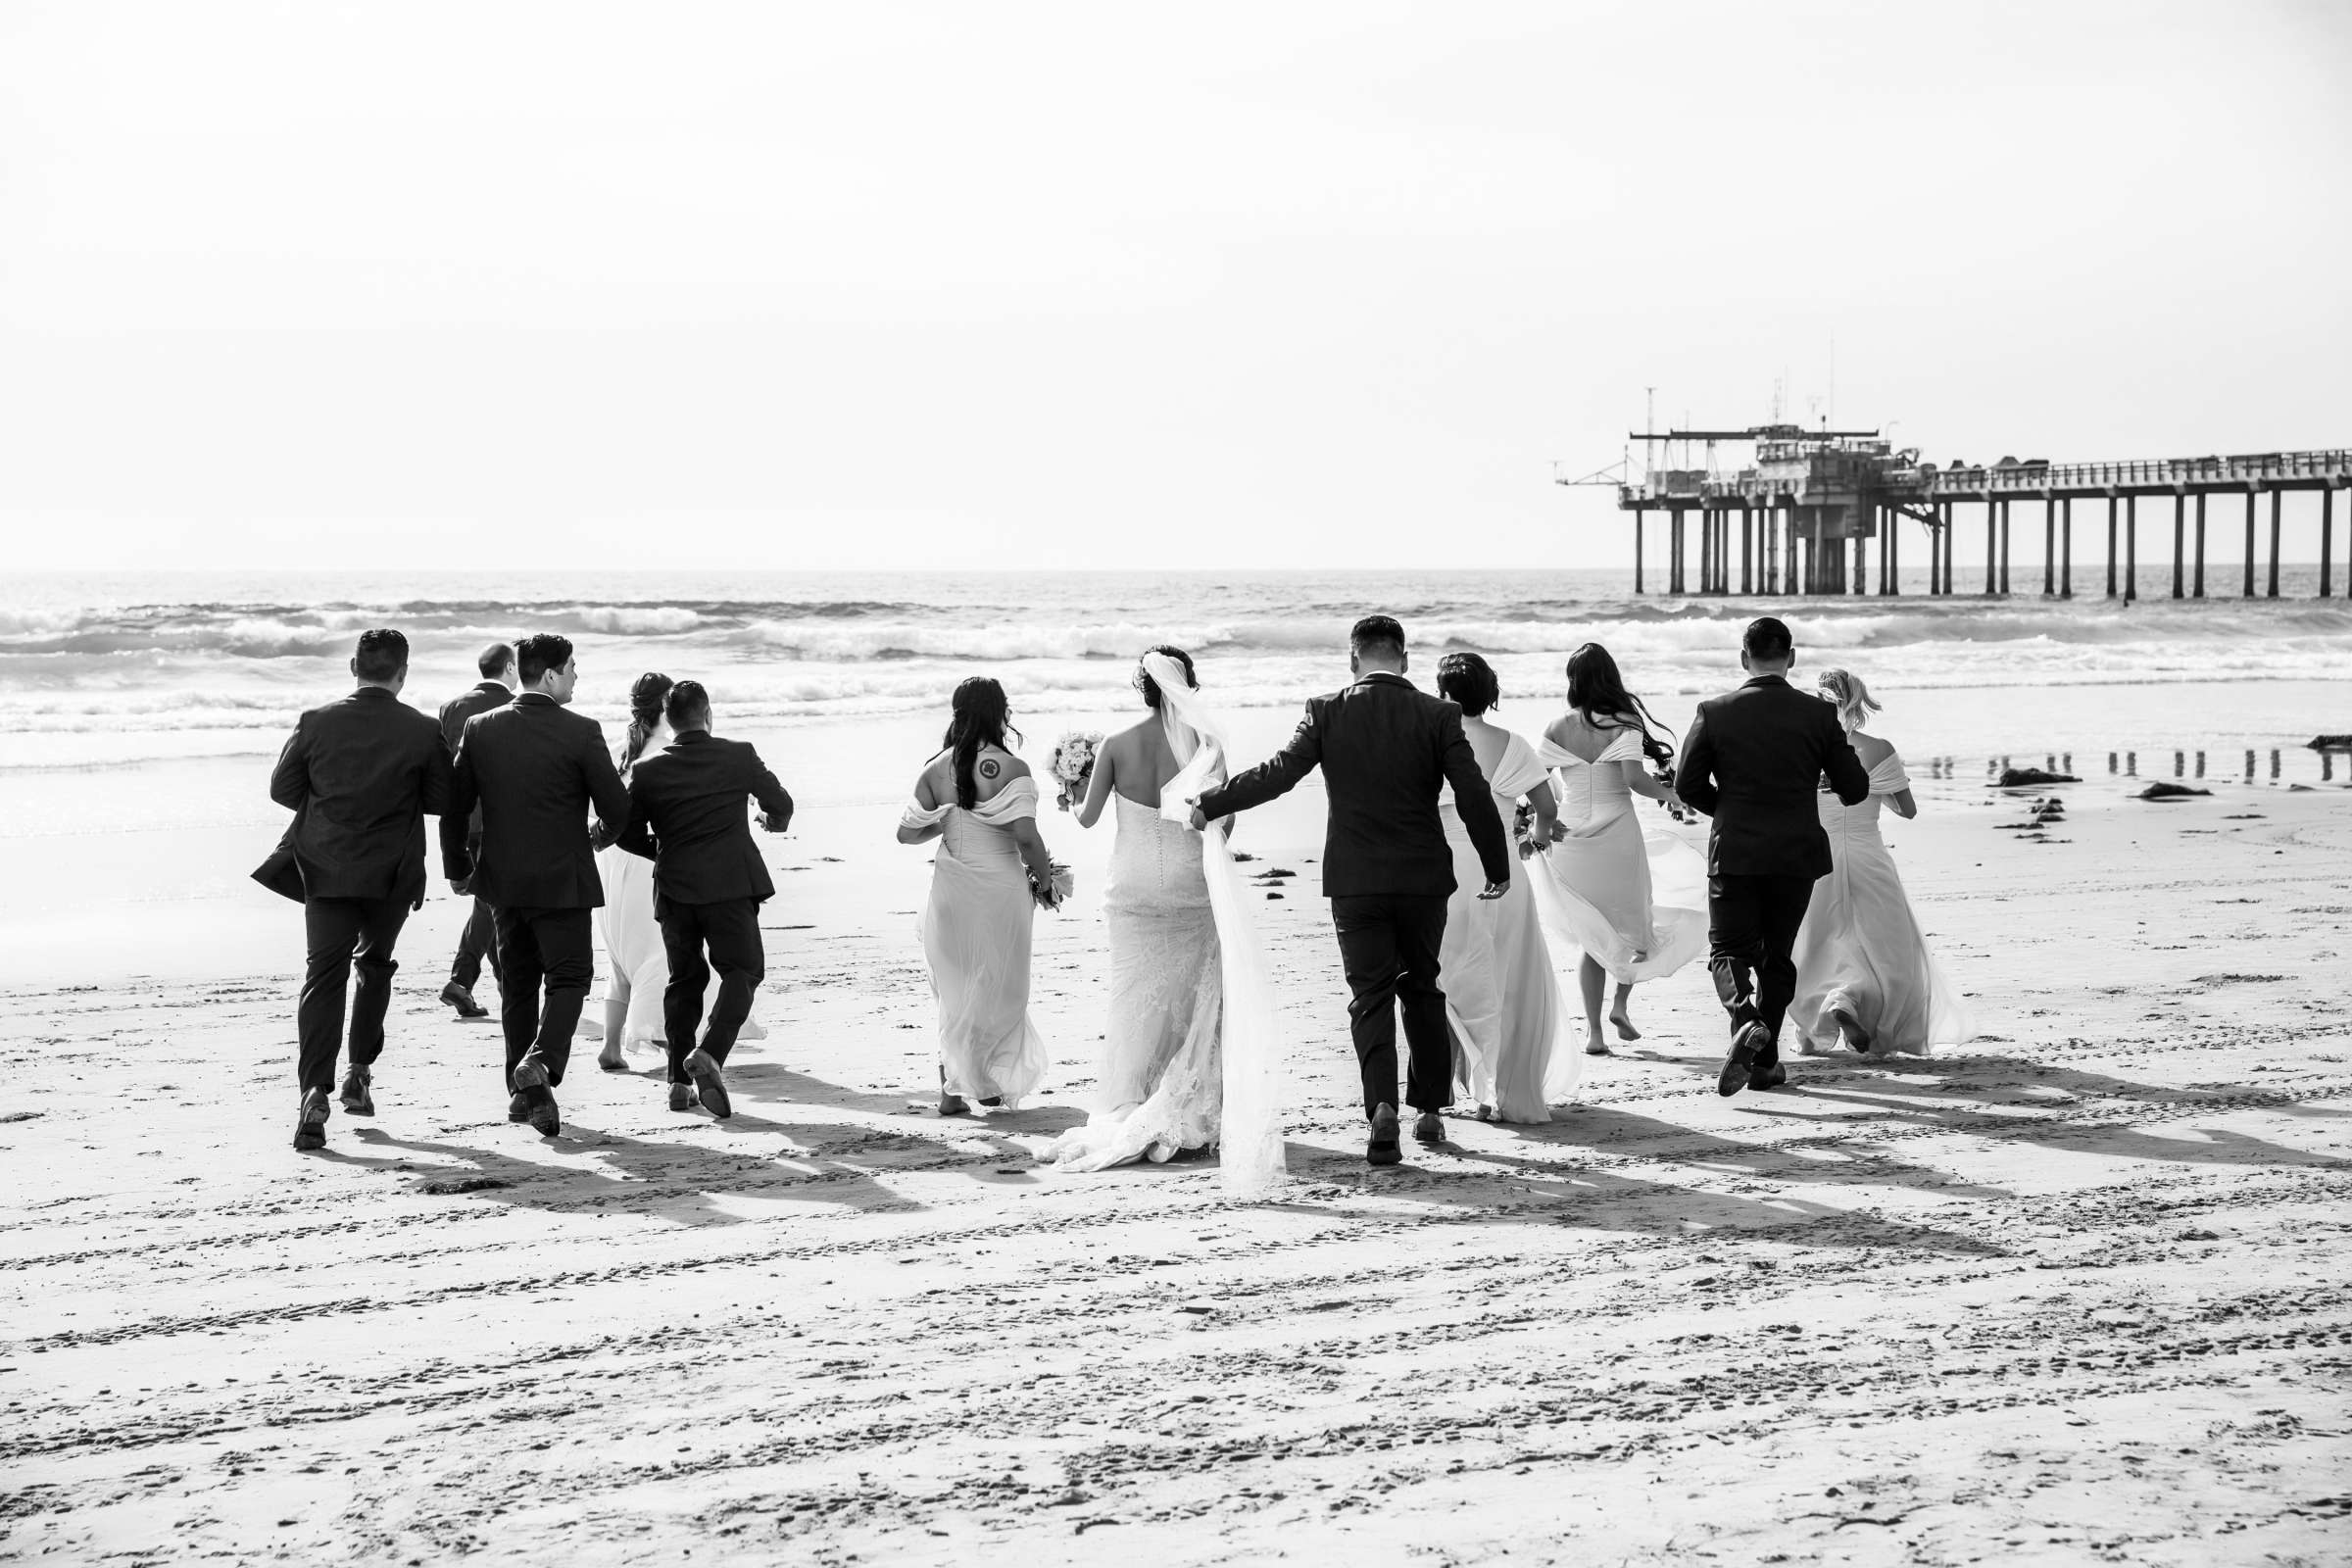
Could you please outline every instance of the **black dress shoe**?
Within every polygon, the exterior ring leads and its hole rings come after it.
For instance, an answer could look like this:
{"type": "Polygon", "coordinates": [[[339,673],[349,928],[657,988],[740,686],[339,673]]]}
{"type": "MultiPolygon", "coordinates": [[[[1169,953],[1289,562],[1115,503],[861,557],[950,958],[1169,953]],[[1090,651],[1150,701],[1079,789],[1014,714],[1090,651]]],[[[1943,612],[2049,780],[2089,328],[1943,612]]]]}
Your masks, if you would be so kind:
{"type": "Polygon", "coordinates": [[[1398,1117],[1394,1107],[1385,1104],[1378,1107],[1371,1118],[1365,1158],[1369,1165],[1383,1166],[1399,1164],[1402,1157],[1398,1138],[1398,1117]]]}
{"type": "Polygon", "coordinates": [[[1732,1046],[1719,1073],[1718,1094],[1727,1098],[1736,1095],[1749,1085],[1751,1074],[1750,1064],[1763,1046],[1769,1043],[1770,1037],[1760,1022],[1751,1021],[1741,1025],[1734,1034],[1732,1046]]]}
{"type": "Polygon", "coordinates": [[[299,1151],[321,1150],[325,1145],[324,1128],[330,1113],[326,1093],[321,1088],[305,1091],[300,1103],[292,1147],[299,1151]]]}
{"type": "Polygon", "coordinates": [[[668,1084],[668,1108],[675,1113],[694,1109],[698,1102],[695,1086],[690,1082],[668,1084]]]}
{"type": "Polygon", "coordinates": [[[1433,1147],[1443,1145],[1446,1138],[1444,1119],[1437,1111],[1424,1111],[1416,1119],[1413,1135],[1418,1143],[1433,1147]]]}
{"type": "Polygon", "coordinates": [[[439,1000],[453,1007],[461,1019],[472,1020],[488,1017],[488,1009],[477,1003],[469,990],[453,979],[447,983],[440,994],[439,1000]]]}
{"type": "Polygon", "coordinates": [[[371,1096],[371,1070],[368,1067],[353,1063],[347,1070],[337,1099],[348,1113],[356,1115],[372,1115],[374,1111],[371,1096]]]}
{"type": "Polygon", "coordinates": [[[562,1124],[558,1105],[550,1088],[546,1069],[527,1057],[514,1068],[514,1076],[517,1099],[525,1108],[525,1120],[543,1137],[555,1137],[560,1133],[562,1124]]]}
{"type": "Polygon", "coordinates": [[[508,1120],[512,1123],[522,1123],[529,1119],[530,1112],[528,1103],[524,1095],[518,1091],[512,1095],[508,1111],[508,1120]]]}
{"type": "Polygon", "coordinates": [[[1785,1065],[1777,1062],[1768,1067],[1752,1069],[1747,1086],[1751,1091],[1769,1090],[1787,1084],[1788,1075],[1785,1065]]]}
{"type": "Polygon", "coordinates": [[[725,1119],[731,1116],[731,1104],[719,1063],[704,1050],[698,1047],[686,1056],[683,1065],[692,1082],[699,1102],[714,1118],[725,1119]]]}

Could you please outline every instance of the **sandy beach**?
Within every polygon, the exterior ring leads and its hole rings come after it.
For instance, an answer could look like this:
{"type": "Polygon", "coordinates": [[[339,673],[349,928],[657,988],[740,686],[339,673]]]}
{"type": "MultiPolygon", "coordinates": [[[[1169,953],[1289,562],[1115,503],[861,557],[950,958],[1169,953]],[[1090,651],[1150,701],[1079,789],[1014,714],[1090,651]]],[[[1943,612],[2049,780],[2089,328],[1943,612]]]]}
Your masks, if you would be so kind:
{"type": "MultiPolygon", "coordinates": [[[[323,1156],[288,1150],[296,915],[237,882],[254,828],[194,835],[220,882],[208,899],[121,916],[146,935],[139,962],[66,977],[16,952],[5,987],[0,1480],[0,1557],[63,1561],[366,1560],[963,1562],[2338,1562],[2350,1539],[2352,1035],[2341,1001],[2352,808],[2343,787],[2211,779],[2211,796],[2154,805],[2115,777],[2060,788],[2066,815],[2037,829],[1978,771],[1921,781],[1922,816],[1889,832],[1922,917],[1974,1009],[1979,1039],[1943,1058],[1801,1058],[1787,1092],[1718,1099],[1719,1013],[1697,968],[1636,994],[1644,1040],[1592,1065],[1579,1102],[1543,1128],[1452,1122],[1452,1142],[1387,1172],[1364,1167],[1333,945],[1314,882],[1319,797],[1307,790],[1250,827],[1266,919],[1293,1039],[1289,1188],[1275,1202],[1229,1204],[1203,1162],[1065,1177],[1035,1158],[1079,1113],[1100,1020],[1103,937],[1088,898],[1039,925],[1036,1011],[1060,1064],[1035,1107],[975,1122],[931,1113],[931,1007],[912,928],[925,857],[887,844],[892,790],[818,792],[773,858],[763,1041],[738,1051],[732,1121],[667,1113],[650,1054],[606,1076],[581,1042],[556,1141],[504,1122],[495,1033],[432,1003],[460,909],[440,892],[412,922],[373,1118],[334,1117],[323,1156]]],[[[129,823],[70,850],[127,865],[156,851],[129,823]]],[[[1108,845],[1056,818],[1047,830],[1089,882],[1108,845]]]]}

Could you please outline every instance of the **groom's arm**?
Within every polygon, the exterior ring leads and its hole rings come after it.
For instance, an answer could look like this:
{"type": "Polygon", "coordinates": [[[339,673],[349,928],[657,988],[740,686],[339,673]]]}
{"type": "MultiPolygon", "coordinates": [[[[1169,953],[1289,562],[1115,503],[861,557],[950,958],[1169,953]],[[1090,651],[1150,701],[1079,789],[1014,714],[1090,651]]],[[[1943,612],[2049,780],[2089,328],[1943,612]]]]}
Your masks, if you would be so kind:
{"type": "Polygon", "coordinates": [[[1675,774],[1675,793],[1684,804],[1704,814],[1713,816],[1720,793],[1713,777],[1715,760],[1713,742],[1706,729],[1706,710],[1702,704],[1684,742],[1681,761],[1675,774]]]}
{"type": "Polygon", "coordinates": [[[271,774],[270,792],[273,803],[298,811],[307,802],[311,793],[307,765],[307,748],[302,723],[298,721],[297,727],[285,745],[271,774]]]}
{"type": "Polygon", "coordinates": [[[1212,820],[1259,806],[1291,791],[1321,762],[1321,749],[1318,714],[1311,702],[1291,740],[1275,757],[1229,779],[1223,786],[1205,792],[1197,803],[1200,813],[1212,820]]]}
{"type": "Polygon", "coordinates": [[[1441,731],[1441,754],[1444,772],[1450,785],[1457,812],[1479,856],[1489,888],[1505,887],[1510,879],[1510,841],[1503,829],[1493,792],[1462,730],[1458,708],[1446,712],[1441,731]]]}

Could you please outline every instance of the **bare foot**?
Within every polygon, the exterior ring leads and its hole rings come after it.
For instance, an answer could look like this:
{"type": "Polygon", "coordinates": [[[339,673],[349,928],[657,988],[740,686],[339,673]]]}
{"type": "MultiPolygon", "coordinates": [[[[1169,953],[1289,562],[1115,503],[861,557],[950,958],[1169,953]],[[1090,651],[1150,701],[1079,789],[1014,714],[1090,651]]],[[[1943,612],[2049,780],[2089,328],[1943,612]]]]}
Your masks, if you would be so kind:
{"type": "Polygon", "coordinates": [[[628,1064],[624,1054],[616,1049],[608,1049],[601,1052],[597,1059],[597,1066],[608,1071],[628,1071],[628,1064]]]}
{"type": "Polygon", "coordinates": [[[1585,1050],[1586,1054],[1604,1056],[1612,1054],[1609,1047],[1596,1030],[1591,1030],[1585,1050]]]}
{"type": "Polygon", "coordinates": [[[1609,1014],[1609,1019],[1615,1028],[1620,1039],[1629,1042],[1642,1039],[1642,1033],[1632,1024],[1629,1016],[1623,1011],[1616,1011],[1609,1014]]]}
{"type": "Polygon", "coordinates": [[[1833,1014],[1846,1047],[1858,1054],[1870,1054],[1873,1047],[1873,1039],[1850,1011],[1841,1008],[1834,1010],[1833,1014]]]}
{"type": "Polygon", "coordinates": [[[938,1106],[938,1114],[944,1117],[970,1115],[970,1106],[963,1098],[942,1091],[938,1106]]]}

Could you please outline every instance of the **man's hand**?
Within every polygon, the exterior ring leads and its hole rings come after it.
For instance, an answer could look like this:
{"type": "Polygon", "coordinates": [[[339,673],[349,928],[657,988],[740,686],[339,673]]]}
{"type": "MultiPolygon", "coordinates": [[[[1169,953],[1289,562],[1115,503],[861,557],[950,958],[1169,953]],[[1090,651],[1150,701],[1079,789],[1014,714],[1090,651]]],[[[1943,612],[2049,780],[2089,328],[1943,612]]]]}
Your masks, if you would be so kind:
{"type": "Polygon", "coordinates": [[[757,819],[763,830],[770,833],[781,833],[787,831],[788,818],[774,812],[761,812],[757,819]]]}
{"type": "Polygon", "coordinates": [[[1195,831],[1204,831],[1208,818],[1199,806],[1199,798],[1188,798],[1188,804],[1193,808],[1188,818],[1188,825],[1195,831]]]}
{"type": "Polygon", "coordinates": [[[452,878],[450,884],[453,895],[463,898],[467,896],[471,893],[472,879],[470,876],[463,878],[452,878]]]}
{"type": "Polygon", "coordinates": [[[1477,896],[1481,901],[1491,901],[1503,897],[1508,889],[1508,880],[1500,882],[1487,882],[1485,890],[1477,896]]]}

